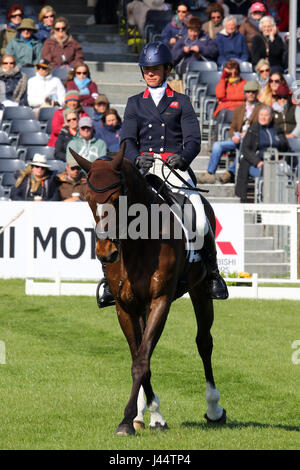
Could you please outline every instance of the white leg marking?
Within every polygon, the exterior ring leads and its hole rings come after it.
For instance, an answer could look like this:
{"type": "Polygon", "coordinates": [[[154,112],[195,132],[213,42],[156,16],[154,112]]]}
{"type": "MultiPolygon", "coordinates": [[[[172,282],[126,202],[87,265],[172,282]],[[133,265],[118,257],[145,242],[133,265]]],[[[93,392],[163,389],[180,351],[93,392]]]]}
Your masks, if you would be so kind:
{"type": "Polygon", "coordinates": [[[206,393],[206,399],[208,407],[207,410],[207,414],[208,418],[215,421],[221,418],[221,417],[223,413],[223,409],[218,403],[220,396],[219,392],[216,387],[213,387],[210,382],[207,382],[206,393]]]}
{"type": "Polygon", "coordinates": [[[139,392],[137,402],[137,406],[138,410],[137,415],[134,420],[134,421],[138,421],[142,423],[144,423],[144,419],[143,417],[147,407],[146,402],[144,396],[144,391],[142,386],[141,385],[139,392]]]}
{"type": "Polygon", "coordinates": [[[166,422],[161,413],[160,412],[160,401],[157,395],[155,393],[154,395],[154,399],[148,407],[148,408],[150,412],[150,427],[155,427],[155,424],[158,423],[162,426],[165,426],[166,422]]]}

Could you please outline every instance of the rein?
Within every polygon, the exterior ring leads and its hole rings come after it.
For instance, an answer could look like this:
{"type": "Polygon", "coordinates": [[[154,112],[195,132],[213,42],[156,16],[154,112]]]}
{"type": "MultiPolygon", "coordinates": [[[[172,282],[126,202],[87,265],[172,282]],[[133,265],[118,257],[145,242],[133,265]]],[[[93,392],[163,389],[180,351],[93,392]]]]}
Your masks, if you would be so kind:
{"type": "MultiPolygon", "coordinates": [[[[187,188],[193,191],[204,192],[209,192],[209,190],[203,189],[198,188],[191,185],[175,170],[165,161],[160,157],[156,157],[154,158],[163,162],[162,172],[163,180],[163,184],[165,184],[168,180],[169,175],[172,173],[181,181],[187,186],[187,188]],[[169,174],[165,177],[164,170],[165,166],[170,170],[169,174]]],[[[174,188],[178,189],[182,189],[182,187],[178,186],[175,185],[169,182],[167,183],[174,188]]],[[[160,189],[161,189],[163,185],[162,185],[160,189]]]]}

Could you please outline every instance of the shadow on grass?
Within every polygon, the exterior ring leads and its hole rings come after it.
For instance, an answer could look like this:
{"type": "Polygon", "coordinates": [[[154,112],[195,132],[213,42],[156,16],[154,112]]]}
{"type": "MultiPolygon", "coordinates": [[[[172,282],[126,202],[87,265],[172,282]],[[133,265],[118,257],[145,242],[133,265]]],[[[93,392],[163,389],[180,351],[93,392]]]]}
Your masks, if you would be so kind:
{"type": "Polygon", "coordinates": [[[211,430],[212,428],[216,429],[220,429],[224,428],[229,429],[234,429],[251,428],[249,427],[265,429],[272,428],[279,429],[287,431],[293,431],[300,432],[300,426],[293,426],[278,424],[269,424],[254,422],[245,422],[231,421],[223,425],[203,422],[186,421],[181,424],[182,427],[187,428],[197,428],[202,430],[207,431],[211,430]]]}

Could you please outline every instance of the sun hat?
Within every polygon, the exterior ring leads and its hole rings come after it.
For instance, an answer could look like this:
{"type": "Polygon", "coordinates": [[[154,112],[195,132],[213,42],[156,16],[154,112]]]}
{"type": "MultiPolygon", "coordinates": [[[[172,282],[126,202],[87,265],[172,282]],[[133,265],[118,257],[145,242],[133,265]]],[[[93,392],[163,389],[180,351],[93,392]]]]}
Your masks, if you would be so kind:
{"type": "Polygon", "coordinates": [[[80,101],[80,95],[78,91],[74,90],[70,90],[66,93],[65,98],[65,102],[67,102],[69,100],[73,100],[80,101]]]}
{"type": "Polygon", "coordinates": [[[30,165],[34,165],[46,168],[50,168],[50,166],[51,165],[47,164],[47,159],[45,155],[36,153],[35,155],[34,153],[33,160],[30,162],[29,163],[30,165]]]}
{"type": "Polygon", "coordinates": [[[82,119],[81,117],[78,124],[79,128],[80,128],[85,126],[93,128],[91,127],[93,127],[93,123],[91,118],[87,116],[83,116],[82,119]]]}
{"type": "Polygon", "coordinates": [[[98,96],[95,100],[95,104],[103,103],[108,104],[109,104],[109,102],[106,96],[102,94],[98,96]]]}
{"type": "Polygon", "coordinates": [[[257,81],[248,81],[244,86],[244,92],[251,91],[258,91],[259,89],[259,85],[257,81]]]}
{"type": "Polygon", "coordinates": [[[260,2],[255,2],[255,4],[254,2],[250,8],[250,13],[257,12],[266,12],[266,8],[264,4],[260,2]]]}
{"type": "Polygon", "coordinates": [[[17,29],[17,30],[28,29],[32,30],[36,32],[37,30],[35,26],[35,25],[34,21],[30,18],[24,18],[21,22],[17,29]]]}

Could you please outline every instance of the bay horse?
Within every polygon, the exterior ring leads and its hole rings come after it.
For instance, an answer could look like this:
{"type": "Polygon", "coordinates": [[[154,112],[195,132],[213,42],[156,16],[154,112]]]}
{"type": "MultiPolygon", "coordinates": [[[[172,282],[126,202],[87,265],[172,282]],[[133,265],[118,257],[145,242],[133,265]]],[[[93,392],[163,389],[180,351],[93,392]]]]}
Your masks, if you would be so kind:
{"type": "MultiPolygon", "coordinates": [[[[164,328],[172,301],[189,291],[197,321],[196,345],[203,363],[206,381],[206,393],[207,409],[205,417],[208,422],[224,424],[226,420],[226,411],[218,404],[219,394],[214,381],[211,359],[213,343],[210,331],[213,321],[213,302],[206,296],[205,283],[206,268],[202,261],[190,263],[186,255],[186,247],[184,237],[154,238],[147,239],[119,236],[124,227],[118,227],[119,234],[116,238],[107,236],[107,212],[103,213],[103,207],[110,207],[120,211],[120,200],[122,195],[127,197],[128,207],[141,203],[149,212],[152,203],[163,204],[162,198],[147,182],[145,178],[131,162],[124,157],[124,144],[114,157],[102,157],[91,163],[70,149],[79,166],[87,173],[88,190],[86,198],[93,214],[96,225],[96,255],[106,266],[107,281],[115,301],[118,320],[129,346],[132,358],[132,387],[130,397],[124,411],[124,418],[118,426],[116,435],[133,435],[137,430],[145,427],[143,414],[148,406],[150,413],[150,429],[169,429],[160,411],[160,402],[151,385],[150,359],[164,328]]],[[[209,203],[203,197],[207,216],[214,230],[215,220],[213,210],[209,203]]],[[[172,212],[170,219],[174,229],[179,222],[172,212]]]]}

